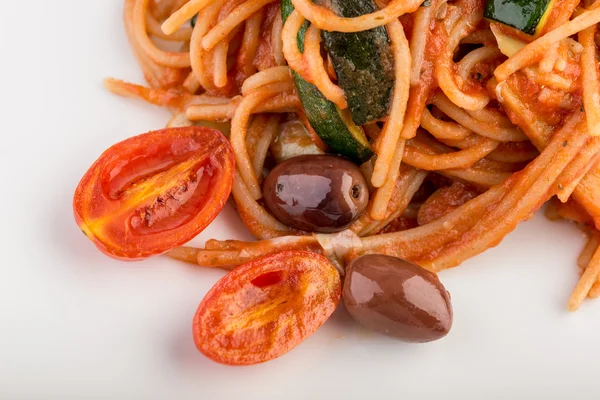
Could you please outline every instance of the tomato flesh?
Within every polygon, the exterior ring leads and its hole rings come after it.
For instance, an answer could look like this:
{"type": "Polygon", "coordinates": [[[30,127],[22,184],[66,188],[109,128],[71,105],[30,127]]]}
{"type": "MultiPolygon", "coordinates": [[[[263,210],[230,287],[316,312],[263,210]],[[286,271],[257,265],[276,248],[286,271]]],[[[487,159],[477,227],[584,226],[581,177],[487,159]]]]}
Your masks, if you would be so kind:
{"type": "Polygon", "coordinates": [[[233,182],[235,164],[233,152],[227,139],[217,130],[201,127],[185,127],[159,130],[133,137],[117,144],[105,151],[86,173],[77,187],[74,198],[74,210],[76,221],[85,234],[105,253],[113,257],[123,259],[141,259],[168,251],[189,241],[206,227],[223,208],[229,196],[233,182]]]}
{"type": "Polygon", "coordinates": [[[196,345],[203,354],[214,361],[229,365],[247,365],[265,362],[278,357],[291,350],[316,331],[329,317],[337,307],[341,294],[341,283],[339,274],[324,256],[306,251],[283,251],[254,260],[239,267],[222,278],[207,294],[199,306],[193,322],[193,334],[196,345]]]}

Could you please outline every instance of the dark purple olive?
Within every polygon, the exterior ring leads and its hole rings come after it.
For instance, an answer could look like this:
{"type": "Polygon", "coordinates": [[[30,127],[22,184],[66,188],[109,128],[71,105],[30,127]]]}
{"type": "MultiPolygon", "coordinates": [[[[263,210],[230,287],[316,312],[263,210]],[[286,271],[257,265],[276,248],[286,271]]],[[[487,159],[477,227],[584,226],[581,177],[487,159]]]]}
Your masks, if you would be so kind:
{"type": "Polygon", "coordinates": [[[281,222],[291,227],[301,230],[319,232],[337,232],[346,228],[362,214],[367,207],[369,196],[368,187],[365,179],[357,166],[349,161],[335,156],[327,155],[305,155],[291,158],[277,165],[266,178],[263,187],[263,196],[265,204],[271,213],[281,222]]]}
{"type": "Polygon", "coordinates": [[[430,342],[446,336],[451,328],[453,319],[453,313],[449,294],[439,280],[437,275],[400,258],[374,254],[360,257],[352,261],[346,268],[346,275],[343,290],[343,302],[350,315],[363,326],[381,333],[409,342],[430,342]]]}

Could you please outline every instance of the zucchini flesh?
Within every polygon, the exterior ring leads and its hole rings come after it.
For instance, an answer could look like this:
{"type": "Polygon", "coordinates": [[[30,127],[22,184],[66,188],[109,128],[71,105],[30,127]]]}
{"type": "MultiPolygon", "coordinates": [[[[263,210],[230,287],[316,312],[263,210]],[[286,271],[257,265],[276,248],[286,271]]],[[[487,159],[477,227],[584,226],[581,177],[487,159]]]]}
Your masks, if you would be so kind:
{"type": "MultiPolygon", "coordinates": [[[[293,78],[306,115],[312,127],[319,136],[332,152],[344,156],[353,161],[360,164],[372,157],[373,153],[363,130],[354,124],[346,111],[341,111],[320,92],[317,87],[306,81],[293,70],[293,78]]],[[[281,0],[282,17],[284,22],[294,9],[291,0],[281,0]]],[[[300,51],[304,52],[304,37],[309,22],[305,22],[298,34],[297,43],[300,51]]]]}
{"type": "MultiPolygon", "coordinates": [[[[344,90],[353,121],[360,126],[383,119],[388,115],[392,96],[395,78],[394,73],[394,58],[389,37],[386,28],[382,26],[365,31],[352,33],[322,31],[322,37],[337,75],[339,86],[344,90]]],[[[378,9],[373,0],[322,0],[323,5],[342,17],[351,18],[374,12],[378,9]]]]}
{"type": "Polygon", "coordinates": [[[547,15],[551,8],[552,0],[488,0],[485,8],[484,17],[508,25],[520,30],[529,35],[533,35],[540,30],[545,20],[544,16],[547,15]]]}

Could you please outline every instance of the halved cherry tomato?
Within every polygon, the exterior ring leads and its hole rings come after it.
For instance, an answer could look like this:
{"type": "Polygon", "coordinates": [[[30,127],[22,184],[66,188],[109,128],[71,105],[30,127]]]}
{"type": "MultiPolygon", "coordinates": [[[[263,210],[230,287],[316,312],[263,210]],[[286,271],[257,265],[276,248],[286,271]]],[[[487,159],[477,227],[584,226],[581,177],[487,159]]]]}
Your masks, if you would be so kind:
{"type": "Polygon", "coordinates": [[[226,203],[232,187],[235,167],[234,155],[228,140],[217,130],[201,127],[185,127],[159,130],[147,133],[128,139],[113,146],[103,153],[82,178],[75,192],[73,205],[76,221],[85,234],[106,254],[119,259],[140,259],[165,252],[190,240],[210,224],[226,203]]]}
{"type": "Polygon", "coordinates": [[[305,251],[283,251],[254,260],[237,268],[221,279],[207,294],[199,306],[193,322],[193,335],[197,348],[209,358],[217,362],[230,365],[247,365],[265,362],[281,356],[295,347],[312,334],[325,322],[337,307],[341,294],[341,283],[339,274],[326,258],[318,254],[305,251]]]}

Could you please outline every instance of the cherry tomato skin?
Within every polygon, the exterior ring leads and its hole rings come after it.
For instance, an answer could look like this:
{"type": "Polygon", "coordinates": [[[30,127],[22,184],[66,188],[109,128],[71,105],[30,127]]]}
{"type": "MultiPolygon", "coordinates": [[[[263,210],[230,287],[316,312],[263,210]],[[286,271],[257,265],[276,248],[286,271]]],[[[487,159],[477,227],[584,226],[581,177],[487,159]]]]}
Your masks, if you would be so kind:
{"type": "Polygon", "coordinates": [[[193,322],[193,336],[197,347],[205,356],[219,363],[230,365],[247,365],[265,362],[287,353],[316,331],[329,317],[337,307],[341,296],[341,281],[338,272],[325,257],[315,253],[304,251],[282,251],[254,260],[239,267],[222,278],[207,294],[199,306],[193,322]]]}
{"type": "Polygon", "coordinates": [[[75,192],[73,205],[76,222],[89,239],[104,253],[115,258],[127,260],[142,259],[165,252],[189,241],[209,225],[225,205],[232,187],[235,168],[234,154],[227,139],[217,130],[201,127],[182,127],[165,129],[146,133],[123,141],[106,150],[84,175],[75,192]]]}

